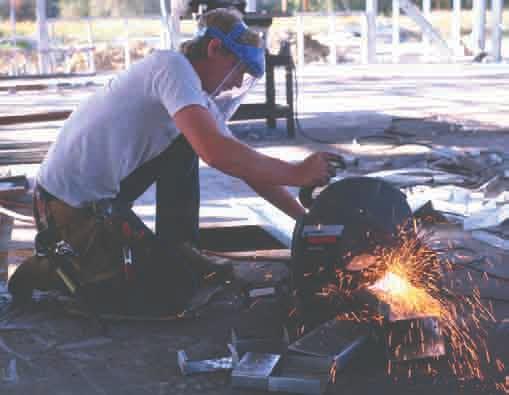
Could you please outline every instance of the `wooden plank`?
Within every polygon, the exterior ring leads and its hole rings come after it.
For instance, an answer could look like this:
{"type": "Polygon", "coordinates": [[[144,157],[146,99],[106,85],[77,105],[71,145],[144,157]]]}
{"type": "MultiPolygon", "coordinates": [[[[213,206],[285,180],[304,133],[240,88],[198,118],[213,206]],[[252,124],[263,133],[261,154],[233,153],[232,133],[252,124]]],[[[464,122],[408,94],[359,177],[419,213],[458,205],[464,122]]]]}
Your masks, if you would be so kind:
{"type": "Polygon", "coordinates": [[[9,125],[25,123],[46,122],[53,121],[57,121],[64,120],[68,118],[72,112],[71,110],[65,110],[63,111],[55,111],[40,113],[1,116],[0,119],[0,125],[9,125]]]}

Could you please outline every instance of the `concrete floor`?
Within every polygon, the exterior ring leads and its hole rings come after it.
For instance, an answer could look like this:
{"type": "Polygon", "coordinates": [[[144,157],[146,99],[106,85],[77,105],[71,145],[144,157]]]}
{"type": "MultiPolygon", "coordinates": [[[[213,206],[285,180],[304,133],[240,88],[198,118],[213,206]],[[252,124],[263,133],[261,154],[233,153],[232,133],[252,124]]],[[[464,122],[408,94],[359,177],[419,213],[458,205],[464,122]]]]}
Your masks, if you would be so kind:
{"type": "MultiPolygon", "coordinates": [[[[430,65],[404,66],[382,65],[376,68],[362,67],[309,67],[300,74],[299,97],[300,123],[306,134],[329,142],[325,144],[310,141],[299,132],[296,139],[287,139],[284,121],[279,121],[276,130],[268,130],[262,121],[234,124],[232,128],[238,137],[261,152],[292,161],[303,159],[308,152],[323,149],[359,157],[370,171],[378,169],[382,160],[421,155],[423,146],[407,145],[397,149],[382,149],[378,146],[353,144],[353,138],[393,131],[413,142],[424,142],[436,147],[455,147],[459,150],[485,149],[507,152],[509,148],[509,104],[507,97],[509,74],[503,66],[487,65],[430,65]]],[[[66,314],[60,301],[43,294],[28,311],[8,313],[9,301],[4,280],[0,284],[0,299],[4,315],[0,317],[0,393],[19,394],[253,394],[261,392],[231,389],[228,373],[218,373],[184,377],[177,371],[176,354],[177,349],[186,349],[197,357],[224,354],[231,327],[246,327],[262,332],[277,328],[284,318],[273,303],[261,303],[251,308],[242,303],[234,289],[226,291],[216,297],[197,319],[163,322],[110,322],[108,336],[101,334],[91,321],[66,314]]],[[[446,372],[432,377],[419,376],[408,378],[406,372],[387,378],[380,350],[370,348],[337,377],[337,384],[330,386],[328,393],[355,394],[387,393],[400,394],[456,393],[479,394],[492,393],[492,388],[486,384],[453,380],[446,372]]],[[[288,242],[294,221],[266,206],[244,183],[201,164],[202,224],[228,220],[238,224],[255,223],[278,228],[280,239],[288,242]]],[[[52,142],[58,133],[59,122],[48,123],[0,127],[2,142],[15,142],[19,147],[2,153],[2,173],[34,175],[46,148],[29,146],[33,142],[52,142]]],[[[92,86],[30,93],[0,94],[0,114],[16,114],[51,109],[71,109],[93,91],[92,86]]],[[[15,263],[31,252],[34,228],[17,220],[2,219],[0,229],[2,235],[0,273],[6,278],[8,263],[15,263]]],[[[508,289],[501,280],[483,288],[497,297],[493,302],[497,320],[488,337],[493,355],[509,364],[509,350],[504,341],[509,329],[508,289]]],[[[237,262],[237,274],[245,279],[264,283],[267,271],[279,279],[287,273],[279,264],[237,262]]],[[[137,209],[149,225],[153,223],[153,190],[149,190],[137,203],[137,209]]],[[[502,275],[506,272],[504,251],[474,243],[475,249],[497,257],[496,273],[502,275]]],[[[509,372],[489,370],[491,379],[502,380],[509,372]]],[[[260,86],[251,99],[256,100],[262,93],[260,86]]],[[[452,237],[450,232],[444,232],[442,240],[452,237]]],[[[29,212],[28,208],[18,207],[19,211],[29,212]]]]}

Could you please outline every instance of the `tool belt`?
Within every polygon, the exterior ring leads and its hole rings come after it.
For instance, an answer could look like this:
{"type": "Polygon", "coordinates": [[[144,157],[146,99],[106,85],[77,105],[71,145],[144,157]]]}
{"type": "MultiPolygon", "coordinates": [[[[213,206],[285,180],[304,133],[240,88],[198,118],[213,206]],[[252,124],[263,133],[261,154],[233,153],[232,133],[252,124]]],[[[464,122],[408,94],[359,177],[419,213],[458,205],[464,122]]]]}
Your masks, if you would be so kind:
{"type": "Polygon", "coordinates": [[[41,187],[37,186],[34,193],[34,214],[39,235],[45,236],[36,238],[36,250],[41,256],[43,251],[53,246],[58,241],[65,240],[74,250],[73,266],[77,277],[83,285],[97,283],[105,281],[111,281],[121,276],[122,272],[122,249],[127,242],[118,228],[121,226],[108,209],[106,202],[82,208],[76,208],[68,205],[50,194],[41,187]]]}
{"type": "MultiPolygon", "coordinates": [[[[65,241],[65,268],[57,267],[66,272],[64,276],[59,275],[69,290],[68,279],[80,286],[87,299],[87,304],[120,312],[159,312],[177,312],[183,307],[195,290],[197,285],[193,274],[177,255],[168,250],[132,211],[130,205],[112,200],[97,201],[82,208],[72,207],[48,193],[42,187],[37,186],[34,193],[34,214],[38,231],[36,239],[36,253],[41,256],[46,256],[41,262],[52,256],[55,261],[63,261],[52,254],[47,255],[47,251],[53,251],[60,241],[65,241]]],[[[49,287],[39,288],[36,283],[32,288],[39,289],[46,289],[49,287]]],[[[55,284],[55,288],[61,288],[55,284]]]]}

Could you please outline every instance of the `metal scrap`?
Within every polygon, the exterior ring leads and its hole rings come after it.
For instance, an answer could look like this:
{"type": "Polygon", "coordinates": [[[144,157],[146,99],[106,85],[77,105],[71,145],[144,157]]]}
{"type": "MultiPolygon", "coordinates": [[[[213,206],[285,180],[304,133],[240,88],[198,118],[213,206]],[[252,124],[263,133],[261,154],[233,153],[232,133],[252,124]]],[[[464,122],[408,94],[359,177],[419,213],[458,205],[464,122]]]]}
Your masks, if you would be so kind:
{"type": "Polygon", "coordinates": [[[226,370],[230,370],[234,368],[235,355],[227,356],[213,359],[209,359],[196,361],[190,361],[185,351],[180,349],[177,353],[177,362],[181,372],[185,376],[198,373],[204,373],[222,371],[226,370]]]}
{"type": "Polygon", "coordinates": [[[231,338],[231,346],[236,354],[241,357],[248,352],[255,352],[262,353],[266,352],[277,353],[282,353],[286,352],[289,344],[289,337],[287,329],[283,327],[282,335],[279,337],[240,337],[234,329],[232,329],[231,338]]]}
{"type": "Polygon", "coordinates": [[[56,346],[56,349],[63,351],[73,350],[100,346],[111,343],[114,339],[107,337],[95,337],[97,338],[92,338],[77,342],[71,343],[67,343],[56,346]]]}
{"type": "Polygon", "coordinates": [[[401,320],[387,323],[386,342],[386,347],[389,361],[405,361],[423,359],[433,357],[440,357],[445,355],[445,340],[440,328],[439,320],[435,317],[423,317],[415,319],[401,320]]]}
{"type": "Polygon", "coordinates": [[[2,380],[3,382],[11,384],[15,384],[19,382],[19,378],[17,370],[17,366],[16,359],[10,359],[6,368],[2,369],[3,371],[2,380]]]}
{"type": "Polygon", "coordinates": [[[248,352],[242,357],[239,363],[232,372],[232,387],[250,388],[264,390],[268,389],[269,376],[270,376],[280,361],[282,355],[276,354],[248,352]]]}
{"type": "Polygon", "coordinates": [[[360,336],[367,335],[370,330],[367,324],[353,322],[334,319],[321,325],[300,338],[288,346],[288,350],[309,356],[326,357],[335,357],[340,350],[343,350],[360,336]]]}
{"type": "Polygon", "coordinates": [[[299,394],[303,394],[320,395],[324,393],[330,378],[330,373],[333,362],[332,358],[303,356],[286,355],[278,365],[277,374],[270,376],[268,380],[268,390],[272,392],[283,392],[299,394]]]}
{"type": "Polygon", "coordinates": [[[501,224],[509,218],[509,204],[507,204],[497,207],[490,207],[486,209],[477,212],[469,217],[464,219],[463,224],[463,230],[469,230],[485,228],[493,227],[497,226],[501,224]]]}
{"type": "Polygon", "coordinates": [[[419,185],[445,185],[452,184],[465,185],[465,177],[456,174],[452,174],[444,171],[433,170],[428,168],[406,168],[404,169],[399,169],[380,171],[367,174],[365,176],[381,178],[401,188],[419,185]]]}
{"type": "Polygon", "coordinates": [[[495,233],[483,230],[476,230],[472,232],[472,237],[475,239],[490,245],[494,247],[499,248],[505,250],[509,250],[509,240],[506,239],[499,236],[495,233]]]}

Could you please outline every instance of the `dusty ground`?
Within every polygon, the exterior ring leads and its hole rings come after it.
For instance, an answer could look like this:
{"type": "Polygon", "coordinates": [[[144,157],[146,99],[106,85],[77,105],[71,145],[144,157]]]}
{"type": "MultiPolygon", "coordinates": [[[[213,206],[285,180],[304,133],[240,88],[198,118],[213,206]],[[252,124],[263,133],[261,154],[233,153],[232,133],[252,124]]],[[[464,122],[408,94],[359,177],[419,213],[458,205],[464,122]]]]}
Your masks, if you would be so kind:
{"type": "MultiPolygon", "coordinates": [[[[236,136],[265,153],[290,160],[302,159],[310,150],[325,149],[356,156],[361,159],[361,166],[353,171],[360,173],[394,167],[406,167],[422,159],[424,147],[412,144],[397,148],[372,144],[352,144],[353,139],[369,135],[398,135],[405,142],[420,142],[436,147],[457,147],[459,151],[476,149],[508,152],[509,110],[507,102],[508,75],[501,66],[452,66],[422,65],[413,67],[353,68],[309,68],[302,75],[299,96],[301,125],[307,135],[330,142],[326,144],[308,141],[300,132],[295,140],[287,139],[284,122],[280,121],[276,130],[267,130],[263,121],[233,125],[236,136]]],[[[29,310],[9,312],[9,298],[5,290],[5,282],[0,282],[0,295],[3,314],[0,318],[0,392],[12,394],[36,393],[41,394],[247,394],[260,392],[231,389],[228,373],[218,373],[183,377],[177,369],[176,350],[185,349],[196,359],[223,354],[232,327],[259,333],[272,332],[279,327],[283,318],[277,304],[269,300],[253,306],[245,303],[233,287],[214,297],[198,319],[162,322],[110,322],[108,333],[103,335],[92,321],[65,313],[61,302],[51,295],[40,295],[29,310]]],[[[483,384],[455,380],[444,371],[432,377],[408,377],[406,370],[391,378],[386,377],[383,351],[370,347],[337,378],[337,384],[329,388],[328,393],[370,394],[375,392],[401,394],[455,393],[484,394],[493,393],[493,389],[483,384]]],[[[202,224],[233,219],[238,223],[267,222],[267,216],[255,216],[250,208],[262,214],[270,212],[242,182],[229,178],[203,165],[201,172],[203,207],[202,224]]],[[[491,300],[497,322],[492,325],[488,339],[493,357],[509,363],[509,350],[506,345],[509,290],[503,285],[509,274],[505,263],[507,252],[474,240],[456,225],[438,229],[441,242],[461,239],[476,252],[493,257],[493,272],[501,279],[485,282],[474,274],[473,284],[481,286],[483,296],[491,300]]],[[[35,175],[40,159],[58,131],[58,123],[1,126],[2,143],[17,144],[4,149],[1,158],[4,173],[35,175]]],[[[54,108],[72,108],[95,88],[82,86],[78,89],[65,89],[37,92],[1,93],[2,114],[33,112],[54,108]]],[[[0,269],[3,279],[7,274],[7,263],[17,263],[32,248],[33,226],[3,218],[0,226],[2,258],[0,269]]],[[[286,272],[278,263],[239,263],[235,266],[239,276],[257,282],[272,281],[284,277],[286,272]]],[[[150,190],[138,203],[138,210],[149,224],[153,221],[152,195],[150,190]]],[[[271,211],[270,220],[282,228],[281,234],[288,236],[292,221],[271,211]]],[[[508,371],[487,370],[491,379],[503,380],[508,371]]],[[[463,292],[472,292],[472,284],[463,281],[463,292]]],[[[27,213],[29,208],[20,205],[11,208],[27,213]]],[[[458,280],[467,276],[465,270],[457,272],[458,280]]],[[[260,91],[253,95],[254,100],[260,97],[260,91]]]]}

